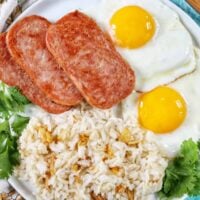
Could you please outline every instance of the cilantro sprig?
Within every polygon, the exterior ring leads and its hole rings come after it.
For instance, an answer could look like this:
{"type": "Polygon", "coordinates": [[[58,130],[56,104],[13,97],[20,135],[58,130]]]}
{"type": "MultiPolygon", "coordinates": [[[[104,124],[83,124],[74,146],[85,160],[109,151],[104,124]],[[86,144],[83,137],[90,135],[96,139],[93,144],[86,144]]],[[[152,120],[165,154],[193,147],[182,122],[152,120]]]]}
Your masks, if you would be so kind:
{"type": "Polygon", "coordinates": [[[5,83],[0,83],[0,179],[5,179],[9,177],[12,173],[14,166],[18,165],[19,163],[19,158],[18,143],[17,143],[22,131],[26,126],[29,121],[29,118],[23,114],[24,108],[24,106],[30,103],[19,91],[17,88],[13,87],[9,87],[4,84],[5,83]]]}
{"type": "Polygon", "coordinates": [[[200,142],[197,143],[190,139],[188,140],[187,140],[182,143],[180,151],[176,158],[170,162],[165,172],[165,176],[164,178],[162,190],[159,193],[160,200],[161,199],[172,199],[180,197],[184,195],[184,194],[188,194],[189,196],[193,196],[200,195],[200,142]]]}

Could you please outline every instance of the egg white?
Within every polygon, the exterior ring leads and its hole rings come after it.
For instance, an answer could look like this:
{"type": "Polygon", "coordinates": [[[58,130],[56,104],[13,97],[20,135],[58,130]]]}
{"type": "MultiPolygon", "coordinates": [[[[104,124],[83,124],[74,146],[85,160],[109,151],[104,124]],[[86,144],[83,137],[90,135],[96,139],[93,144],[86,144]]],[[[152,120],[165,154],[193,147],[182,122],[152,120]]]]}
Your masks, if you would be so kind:
{"type": "Polygon", "coordinates": [[[158,136],[159,143],[166,149],[170,149],[171,155],[173,155],[178,151],[181,144],[184,140],[191,138],[195,141],[198,141],[200,138],[200,116],[199,118],[200,112],[200,49],[195,49],[197,60],[198,62],[197,67],[195,72],[180,79],[169,85],[171,87],[178,91],[184,98],[186,102],[187,106],[187,115],[185,120],[181,127],[174,131],[173,134],[163,135],[158,136]]]}
{"type": "Polygon", "coordinates": [[[195,59],[193,47],[193,42],[191,36],[185,28],[181,23],[177,14],[158,0],[108,0],[102,0],[98,8],[95,13],[91,14],[93,18],[97,20],[98,24],[105,30],[112,36],[112,31],[109,22],[113,14],[119,9],[125,6],[130,5],[137,5],[145,9],[152,15],[156,22],[156,33],[153,38],[146,44],[140,48],[135,49],[121,48],[116,46],[121,55],[126,59],[136,73],[136,90],[141,91],[146,91],[150,90],[159,85],[165,84],[170,82],[185,74],[189,73],[195,69],[195,59]]]}
{"type": "MultiPolygon", "coordinates": [[[[197,142],[200,138],[200,116],[199,118],[200,110],[200,49],[195,49],[195,54],[197,62],[197,66],[195,72],[194,72],[179,79],[168,85],[174,89],[182,95],[186,102],[187,108],[187,113],[186,118],[181,126],[172,132],[165,134],[154,134],[153,132],[149,131],[157,142],[167,154],[167,155],[171,157],[175,156],[179,149],[182,142],[190,138],[197,142]]],[[[122,108],[123,118],[128,119],[138,117],[137,114],[138,113],[137,106],[137,101],[140,94],[136,92],[134,92],[126,99],[122,103],[122,108]]]]}

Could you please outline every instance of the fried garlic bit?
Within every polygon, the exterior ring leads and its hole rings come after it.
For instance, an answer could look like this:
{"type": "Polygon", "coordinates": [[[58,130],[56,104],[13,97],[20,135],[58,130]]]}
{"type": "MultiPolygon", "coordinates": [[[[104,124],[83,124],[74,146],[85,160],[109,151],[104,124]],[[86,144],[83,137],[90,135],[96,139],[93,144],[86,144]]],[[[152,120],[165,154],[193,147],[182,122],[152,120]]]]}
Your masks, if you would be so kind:
{"type": "Polygon", "coordinates": [[[39,133],[43,143],[47,143],[48,144],[53,142],[53,137],[51,132],[49,131],[48,130],[46,126],[41,126],[37,128],[38,132],[39,133]]]}
{"type": "Polygon", "coordinates": [[[140,141],[134,138],[133,134],[131,132],[128,128],[125,128],[120,134],[118,138],[118,140],[126,144],[128,144],[126,145],[133,147],[131,146],[136,146],[140,141]]]}
{"type": "Polygon", "coordinates": [[[89,138],[89,136],[83,133],[84,134],[80,134],[79,137],[78,147],[79,146],[86,146],[88,142],[89,138]]]}

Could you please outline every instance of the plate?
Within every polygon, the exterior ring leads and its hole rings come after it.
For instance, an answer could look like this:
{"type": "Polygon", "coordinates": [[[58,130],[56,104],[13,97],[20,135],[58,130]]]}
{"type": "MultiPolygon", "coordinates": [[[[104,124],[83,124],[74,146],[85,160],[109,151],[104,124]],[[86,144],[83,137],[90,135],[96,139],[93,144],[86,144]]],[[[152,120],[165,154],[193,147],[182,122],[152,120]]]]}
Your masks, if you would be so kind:
{"type": "MultiPolygon", "coordinates": [[[[92,8],[96,9],[97,8],[100,1],[98,0],[45,0],[39,0],[35,3],[25,11],[16,19],[14,23],[20,19],[26,16],[31,15],[39,15],[44,17],[48,19],[49,21],[54,22],[61,17],[67,13],[76,9],[80,9],[81,10],[78,5],[80,5],[80,1],[82,6],[82,9],[87,8],[92,9],[92,8]]],[[[159,0],[163,2],[179,14],[180,17],[182,22],[191,34],[196,45],[196,46],[200,47],[200,29],[199,27],[187,14],[174,4],[172,3],[168,0],[159,0]]],[[[23,182],[14,177],[9,178],[9,183],[27,200],[35,200],[35,196],[31,194],[34,192],[34,188],[30,184],[26,183],[23,182]]]]}

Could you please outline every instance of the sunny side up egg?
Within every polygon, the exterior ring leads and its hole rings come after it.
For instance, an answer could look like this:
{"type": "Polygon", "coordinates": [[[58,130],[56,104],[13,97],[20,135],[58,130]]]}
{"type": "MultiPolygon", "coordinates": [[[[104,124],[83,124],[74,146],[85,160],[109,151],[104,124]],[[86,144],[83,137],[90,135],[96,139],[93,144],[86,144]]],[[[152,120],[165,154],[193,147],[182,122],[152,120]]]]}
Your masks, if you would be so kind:
{"type": "Polygon", "coordinates": [[[97,11],[92,16],[104,30],[108,32],[114,42],[117,49],[120,53],[128,62],[134,70],[136,74],[136,91],[148,91],[159,85],[167,84],[175,80],[185,74],[192,72],[195,68],[195,59],[192,39],[190,35],[181,23],[177,14],[172,10],[166,6],[161,1],[153,0],[101,0],[97,11]]]}
{"type": "Polygon", "coordinates": [[[197,65],[196,70],[192,73],[181,78],[172,83],[167,86],[160,86],[155,88],[151,91],[146,93],[141,94],[136,92],[132,93],[129,97],[122,102],[122,111],[124,119],[138,118],[138,123],[142,125],[140,120],[143,119],[148,131],[155,139],[168,156],[175,156],[180,147],[181,143],[185,140],[191,138],[197,142],[200,137],[200,119],[199,115],[200,111],[199,101],[200,97],[200,50],[195,48],[195,56],[197,61],[197,65]],[[146,105],[148,109],[141,111],[140,109],[141,103],[146,105]],[[167,101],[164,101],[166,97],[167,101]],[[151,105],[149,106],[149,102],[151,105]]]}

